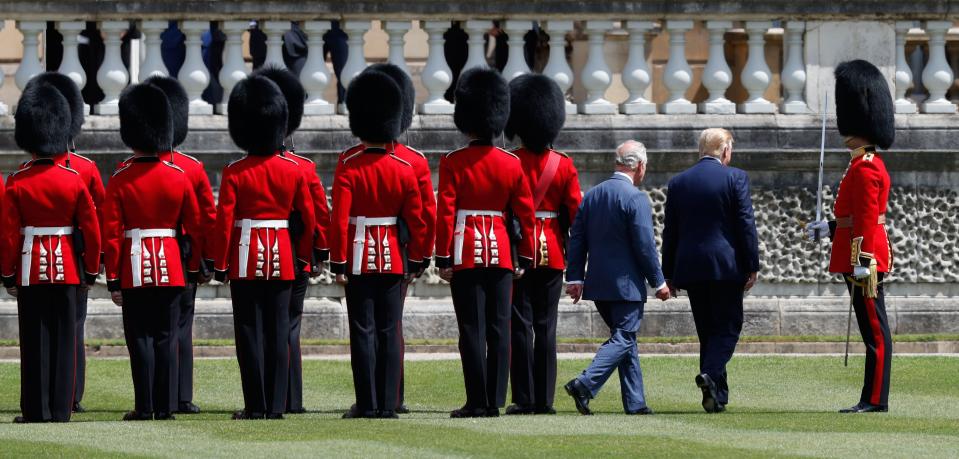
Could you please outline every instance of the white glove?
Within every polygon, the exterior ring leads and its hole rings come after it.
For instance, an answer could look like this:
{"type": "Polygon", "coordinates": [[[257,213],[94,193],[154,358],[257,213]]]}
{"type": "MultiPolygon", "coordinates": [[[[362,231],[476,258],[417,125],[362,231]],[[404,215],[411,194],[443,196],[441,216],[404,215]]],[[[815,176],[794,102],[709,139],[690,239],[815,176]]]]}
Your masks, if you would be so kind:
{"type": "Polygon", "coordinates": [[[853,277],[857,279],[857,280],[861,280],[869,277],[871,273],[869,267],[859,266],[854,266],[853,277]]]}
{"type": "Polygon", "coordinates": [[[829,226],[828,222],[824,221],[815,221],[807,224],[805,228],[807,234],[807,238],[811,241],[822,239],[828,237],[829,233],[829,226]]]}

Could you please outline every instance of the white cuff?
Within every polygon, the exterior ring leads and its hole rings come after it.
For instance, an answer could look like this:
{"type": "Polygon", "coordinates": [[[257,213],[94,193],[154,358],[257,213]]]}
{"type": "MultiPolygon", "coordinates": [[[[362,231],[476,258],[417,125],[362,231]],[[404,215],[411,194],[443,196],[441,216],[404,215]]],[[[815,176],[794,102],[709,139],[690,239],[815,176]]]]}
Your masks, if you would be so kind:
{"type": "Polygon", "coordinates": [[[567,281],[566,284],[571,285],[581,285],[585,282],[581,280],[576,280],[578,281],[567,281]]]}
{"type": "Polygon", "coordinates": [[[665,283],[664,281],[662,284],[655,288],[657,289],[654,290],[658,291],[662,289],[667,287],[666,281],[665,283]]]}

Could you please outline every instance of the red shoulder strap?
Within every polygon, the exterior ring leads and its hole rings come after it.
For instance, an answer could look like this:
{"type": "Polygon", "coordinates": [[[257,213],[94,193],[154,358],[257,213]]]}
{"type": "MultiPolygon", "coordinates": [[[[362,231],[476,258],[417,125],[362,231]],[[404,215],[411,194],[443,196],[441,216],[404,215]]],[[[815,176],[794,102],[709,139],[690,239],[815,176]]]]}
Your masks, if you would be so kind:
{"type": "Polygon", "coordinates": [[[539,209],[540,204],[541,204],[550,185],[558,170],[561,158],[562,157],[551,149],[548,154],[549,156],[547,162],[534,191],[534,210],[539,209]]]}

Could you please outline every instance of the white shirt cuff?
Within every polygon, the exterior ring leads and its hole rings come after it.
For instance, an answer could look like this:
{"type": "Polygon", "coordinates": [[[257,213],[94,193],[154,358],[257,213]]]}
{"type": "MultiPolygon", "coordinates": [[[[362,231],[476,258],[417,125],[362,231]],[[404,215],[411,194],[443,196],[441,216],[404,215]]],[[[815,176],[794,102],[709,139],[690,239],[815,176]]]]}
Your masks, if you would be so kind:
{"type": "Polygon", "coordinates": [[[576,281],[567,281],[566,283],[569,285],[580,285],[584,283],[584,281],[580,280],[576,281]]]}
{"type": "Polygon", "coordinates": [[[662,289],[667,287],[667,285],[664,281],[662,284],[655,288],[657,289],[654,290],[658,291],[662,289]]]}

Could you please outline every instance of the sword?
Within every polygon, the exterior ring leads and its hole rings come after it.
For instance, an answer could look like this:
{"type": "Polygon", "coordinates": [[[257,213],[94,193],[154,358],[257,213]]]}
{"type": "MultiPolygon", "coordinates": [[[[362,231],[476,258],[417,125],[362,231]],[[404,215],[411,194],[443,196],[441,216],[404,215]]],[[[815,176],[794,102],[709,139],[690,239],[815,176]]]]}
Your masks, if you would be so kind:
{"type": "Polygon", "coordinates": [[[848,361],[850,341],[851,327],[851,318],[853,310],[853,300],[856,286],[854,280],[850,294],[849,308],[847,318],[847,332],[845,344],[844,367],[848,367],[848,361]]]}
{"type": "MultiPolygon", "coordinates": [[[[826,134],[826,115],[828,99],[828,94],[825,94],[823,100],[822,109],[821,132],[821,143],[819,161],[818,180],[816,210],[816,220],[817,222],[822,220],[822,199],[823,187],[824,165],[825,140],[826,134]]],[[[817,232],[816,240],[818,243],[819,237],[817,232]]]]}

